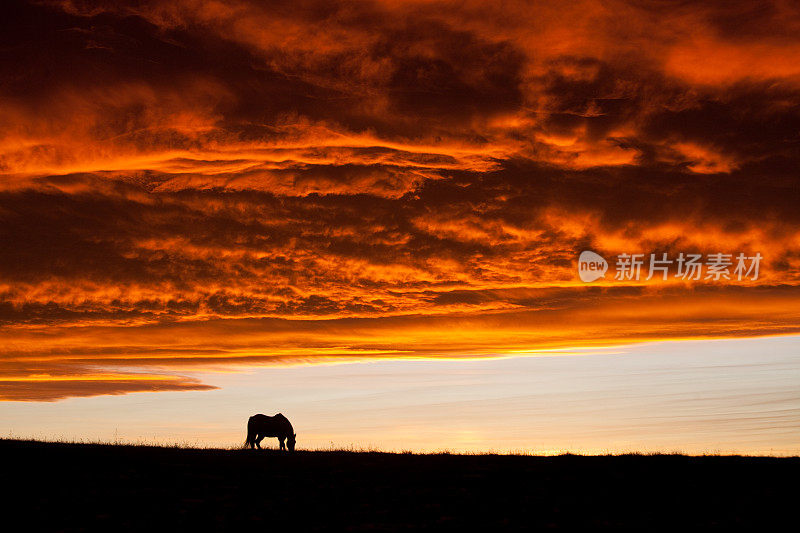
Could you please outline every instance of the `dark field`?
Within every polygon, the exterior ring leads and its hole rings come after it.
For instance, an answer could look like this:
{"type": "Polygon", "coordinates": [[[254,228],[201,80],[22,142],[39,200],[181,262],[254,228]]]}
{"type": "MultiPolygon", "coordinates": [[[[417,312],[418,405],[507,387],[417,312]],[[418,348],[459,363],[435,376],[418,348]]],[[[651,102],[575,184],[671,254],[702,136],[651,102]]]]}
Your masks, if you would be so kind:
{"type": "Polygon", "coordinates": [[[483,531],[586,528],[644,530],[684,530],[693,525],[711,529],[753,528],[765,531],[796,522],[800,458],[781,458],[654,456],[545,457],[478,455],[419,455],[341,452],[237,451],[46,443],[0,440],[3,463],[4,522],[26,524],[21,530],[82,531],[176,530],[296,531],[431,530],[483,531]]]}

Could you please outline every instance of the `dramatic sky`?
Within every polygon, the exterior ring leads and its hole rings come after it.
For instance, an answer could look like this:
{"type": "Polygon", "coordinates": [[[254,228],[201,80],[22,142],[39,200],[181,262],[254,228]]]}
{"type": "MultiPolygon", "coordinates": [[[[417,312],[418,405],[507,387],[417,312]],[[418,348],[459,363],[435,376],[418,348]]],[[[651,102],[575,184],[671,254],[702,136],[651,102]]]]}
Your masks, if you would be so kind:
{"type": "Polygon", "coordinates": [[[800,332],[800,8],[792,1],[399,1],[32,0],[3,2],[0,29],[0,399],[34,401],[147,391],[207,390],[217,386],[213,376],[266,364],[294,365],[367,358],[475,358],[661,340],[756,337],[800,332]],[[686,282],[678,280],[580,282],[576,257],[584,249],[612,258],[621,253],[762,253],[759,279],[686,282]]]}

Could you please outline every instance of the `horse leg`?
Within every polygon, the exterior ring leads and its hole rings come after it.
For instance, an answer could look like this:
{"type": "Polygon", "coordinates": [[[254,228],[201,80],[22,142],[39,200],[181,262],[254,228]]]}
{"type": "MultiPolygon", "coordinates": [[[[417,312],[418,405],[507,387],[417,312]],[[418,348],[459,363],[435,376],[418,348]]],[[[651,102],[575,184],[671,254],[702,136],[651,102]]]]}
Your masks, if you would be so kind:
{"type": "Polygon", "coordinates": [[[261,449],[260,443],[262,439],[263,441],[264,435],[259,434],[256,438],[255,441],[255,443],[259,450],[260,449],[261,449]]]}
{"type": "Polygon", "coordinates": [[[279,437],[280,449],[281,450],[285,450],[285,447],[284,438],[279,437]]]}

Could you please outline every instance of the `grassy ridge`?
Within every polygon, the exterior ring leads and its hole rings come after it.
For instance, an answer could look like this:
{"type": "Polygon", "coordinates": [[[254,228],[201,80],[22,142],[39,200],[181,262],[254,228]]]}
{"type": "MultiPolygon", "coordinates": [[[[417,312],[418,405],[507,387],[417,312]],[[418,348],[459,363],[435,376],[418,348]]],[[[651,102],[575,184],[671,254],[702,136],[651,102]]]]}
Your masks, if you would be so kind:
{"type": "Polygon", "coordinates": [[[85,530],[124,531],[167,528],[175,530],[272,530],[315,531],[323,530],[384,531],[416,529],[465,531],[480,527],[487,531],[588,527],[610,529],[684,530],[691,525],[725,529],[750,526],[761,530],[794,519],[800,475],[800,458],[694,457],[675,455],[578,456],[430,455],[322,451],[288,454],[275,451],[224,450],[51,443],[0,440],[4,485],[14,489],[7,501],[10,517],[18,513],[33,530],[85,530]]]}

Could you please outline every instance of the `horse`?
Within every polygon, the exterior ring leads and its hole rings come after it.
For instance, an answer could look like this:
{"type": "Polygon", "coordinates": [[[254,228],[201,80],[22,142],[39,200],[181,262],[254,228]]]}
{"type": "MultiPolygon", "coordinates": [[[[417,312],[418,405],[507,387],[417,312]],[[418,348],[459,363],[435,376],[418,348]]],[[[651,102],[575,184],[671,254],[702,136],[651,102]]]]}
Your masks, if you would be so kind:
{"type": "Polygon", "coordinates": [[[296,442],[296,435],[290,422],[283,414],[279,413],[274,416],[269,416],[262,414],[257,414],[249,418],[247,426],[247,436],[244,447],[250,446],[251,450],[257,446],[261,450],[260,442],[264,437],[277,437],[279,441],[281,450],[287,449],[292,452],[294,451],[296,442]]]}

